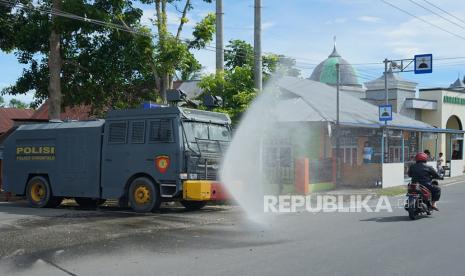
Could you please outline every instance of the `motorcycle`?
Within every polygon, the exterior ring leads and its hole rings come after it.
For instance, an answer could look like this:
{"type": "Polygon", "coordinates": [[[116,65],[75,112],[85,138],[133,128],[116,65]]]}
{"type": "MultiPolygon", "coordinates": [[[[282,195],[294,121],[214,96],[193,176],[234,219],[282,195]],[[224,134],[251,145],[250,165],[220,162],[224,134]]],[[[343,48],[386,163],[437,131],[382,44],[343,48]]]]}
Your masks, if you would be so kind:
{"type": "MultiPolygon", "coordinates": [[[[431,215],[433,210],[432,205],[432,194],[430,190],[425,186],[418,183],[409,183],[408,185],[407,200],[405,206],[405,210],[408,211],[409,217],[412,221],[413,220],[417,219],[419,215],[431,215]]],[[[437,181],[432,181],[430,185],[439,185],[437,181]]]]}

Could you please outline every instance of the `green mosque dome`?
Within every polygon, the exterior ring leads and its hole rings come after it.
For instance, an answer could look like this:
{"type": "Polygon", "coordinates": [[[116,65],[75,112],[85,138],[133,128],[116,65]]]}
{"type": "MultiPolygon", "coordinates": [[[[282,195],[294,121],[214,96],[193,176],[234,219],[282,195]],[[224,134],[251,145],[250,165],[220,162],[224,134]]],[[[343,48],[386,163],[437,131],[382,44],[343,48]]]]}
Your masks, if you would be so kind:
{"type": "Polygon", "coordinates": [[[358,79],[356,71],[353,66],[340,56],[336,49],[335,45],[333,51],[329,56],[329,57],[318,65],[314,70],[310,78],[312,80],[317,81],[331,85],[337,85],[337,79],[336,64],[339,63],[340,65],[340,84],[343,86],[353,86],[362,87],[358,79]]]}

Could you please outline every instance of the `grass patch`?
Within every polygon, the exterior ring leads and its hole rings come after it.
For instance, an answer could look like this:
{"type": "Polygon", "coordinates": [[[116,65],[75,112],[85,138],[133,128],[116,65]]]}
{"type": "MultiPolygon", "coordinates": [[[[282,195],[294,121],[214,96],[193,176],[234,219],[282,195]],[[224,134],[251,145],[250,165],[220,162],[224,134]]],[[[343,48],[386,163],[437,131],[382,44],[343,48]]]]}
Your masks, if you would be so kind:
{"type": "Polygon", "coordinates": [[[377,193],[380,196],[395,196],[399,195],[406,194],[407,190],[407,186],[405,185],[401,185],[403,186],[399,186],[382,189],[378,190],[377,193]]]}

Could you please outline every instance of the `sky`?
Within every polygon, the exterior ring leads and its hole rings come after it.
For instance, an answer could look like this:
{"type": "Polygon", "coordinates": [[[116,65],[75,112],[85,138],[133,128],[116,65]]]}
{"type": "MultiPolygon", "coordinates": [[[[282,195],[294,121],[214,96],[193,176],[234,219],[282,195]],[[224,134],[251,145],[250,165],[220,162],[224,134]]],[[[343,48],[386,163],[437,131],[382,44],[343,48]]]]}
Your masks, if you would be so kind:
{"type": "MultiPolygon", "coordinates": [[[[379,0],[262,0],[262,24],[263,28],[262,47],[265,53],[282,54],[296,59],[298,68],[302,70],[302,77],[309,77],[314,67],[331,53],[333,46],[333,37],[337,36],[337,48],[342,57],[353,64],[359,74],[359,81],[363,83],[381,76],[384,66],[382,62],[385,58],[392,59],[410,59],[416,54],[433,54],[433,74],[415,75],[411,73],[401,73],[403,78],[418,82],[418,88],[435,87],[446,87],[456,80],[459,75],[463,78],[465,71],[465,1],[451,0],[384,0],[409,13],[409,15],[379,0]]],[[[224,0],[225,45],[230,39],[241,39],[253,44],[253,24],[254,0],[224,0]]],[[[21,74],[23,68],[17,61],[13,53],[0,53],[0,88],[12,84],[21,74]]],[[[215,3],[208,4],[200,0],[192,0],[196,8],[189,13],[189,21],[181,37],[187,38],[191,37],[192,27],[210,12],[215,12],[215,3]]],[[[196,56],[204,67],[204,73],[214,72],[216,54],[210,49],[195,52],[196,56]]],[[[150,26],[154,13],[154,5],[135,4],[144,11],[143,23],[150,26]]],[[[172,8],[168,15],[169,27],[174,30],[177,26],[179,14],[172,8]]],[[[27,95],[14,97],[27,102],[32,101],[33,96],[31,92],[27,95]]],[[[5,95],[4,100],[8,101],[13,97],[5,95]]],[[[210,46],[215,47],[213,42],[210,46]]]]}

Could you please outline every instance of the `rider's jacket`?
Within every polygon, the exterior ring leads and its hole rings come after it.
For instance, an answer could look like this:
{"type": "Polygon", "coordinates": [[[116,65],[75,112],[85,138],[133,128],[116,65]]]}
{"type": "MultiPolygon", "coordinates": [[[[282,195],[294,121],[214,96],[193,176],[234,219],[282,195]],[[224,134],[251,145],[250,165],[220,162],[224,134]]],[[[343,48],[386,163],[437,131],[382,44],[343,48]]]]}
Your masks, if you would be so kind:
{"type": "Polygon", "coordinates": [[[426,185],[431,183],[432,179],[436,179],[440,177],[439,176],[433,167],[428,165],[424,162],[418,162],[412,165],[411,165],[408,171],[408,176],[413,178],[412,179],[412,183],[419,183],[423,185],[426,185]]]}

